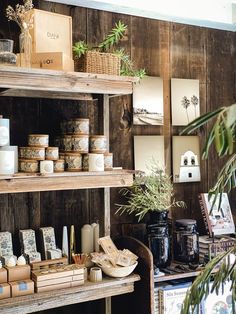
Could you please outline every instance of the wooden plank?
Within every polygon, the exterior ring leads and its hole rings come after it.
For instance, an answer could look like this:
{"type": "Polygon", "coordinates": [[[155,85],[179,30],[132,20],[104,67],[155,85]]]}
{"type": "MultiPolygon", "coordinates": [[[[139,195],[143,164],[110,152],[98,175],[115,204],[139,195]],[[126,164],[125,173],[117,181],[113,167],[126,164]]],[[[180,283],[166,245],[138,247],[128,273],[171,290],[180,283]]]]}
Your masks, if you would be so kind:
{"type": "Polygon", "coordinates": [[[99,93],[132,94],[132,86],[133,82],[137,81],[137,78],[129,77],[113,76],[102,74],[96,74],[77,72],[68,72],[38,69],[31,69],[11,67],[2,67],[0,70],[0,88],[8,88],[29,90],[42,91],[62,92],[75,93],[99,93]]]}
{"type": "Polygon", "coordinates": [[[113,278],[104,278],[102,282],[96,283],[87,282],[82,286],[71,288],[58,290],[47,292],[38,293],[26,296],[7,299],[0,301],[0,314],[12,314],[19,313],[23,314],[37,312],[43,310],[60,307],[63,306],[78,303],[100,299],[120,294],[128,293],[133,292],[134,288],[134,282],[140,279],[139,275],[134,275],[134,274],[124,278],[115,279],[113,278]]]}
{"type": "Polygon", "coordinates": [[[113,187],[129,186],[132,185],[133,179],[133,175],[130,173],[122,173],[106,174],[106,172],[102,172],[95,175],[89,174],[85,174],[58,176],[47,176],[24,177],[20,177],[8,179],[4,179],[0,180],[0,194],[5,193],[33,192],[40,191],[70,190],[77,189],[88,189],[92,188],[113,187]]]}

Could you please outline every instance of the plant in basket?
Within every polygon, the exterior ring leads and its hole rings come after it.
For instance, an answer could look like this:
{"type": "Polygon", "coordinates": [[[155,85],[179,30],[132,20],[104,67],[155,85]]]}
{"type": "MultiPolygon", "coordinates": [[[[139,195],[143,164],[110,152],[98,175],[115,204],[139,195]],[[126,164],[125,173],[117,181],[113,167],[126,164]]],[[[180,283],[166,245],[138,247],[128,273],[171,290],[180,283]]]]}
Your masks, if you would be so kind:
{"type": "Polygon", "coordinates": [[[94,47],[90,47],[83,41],[76,42],[73,47],[73,49],[75,56],[75,60],[79,71],[102,74],[119,75],[125,75],[136,76],[142,78],[146,74],[144,69],[135,70],[134,65],[129,56],[123,48],[119,48],[115,49],[114,46],[118,45],[120,41],[125,35],[127,29],[127,25],[119,21],[111,31],[105,38],[101,43],[94,47]]]}

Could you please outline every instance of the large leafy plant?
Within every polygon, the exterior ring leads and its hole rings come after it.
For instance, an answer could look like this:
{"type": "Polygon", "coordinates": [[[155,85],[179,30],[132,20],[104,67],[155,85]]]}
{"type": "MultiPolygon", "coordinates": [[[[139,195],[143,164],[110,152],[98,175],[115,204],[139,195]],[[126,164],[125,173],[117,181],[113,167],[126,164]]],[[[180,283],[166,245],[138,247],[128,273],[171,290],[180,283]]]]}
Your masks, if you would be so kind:
{"type": "Polygon", "coordinates": [[[105,38],[101,43],[94,47],[90,47],[83,41],[79,41],[74,44],[73,49],[76,57],[79,58],[83,56],[87,51],[91,50],[103,52],[111,52],[115,54],[120,57],[121,61],[121,75],[125,75],[136,76],[142,78],[146,74],[144,69],[136,70],[133,63],[130,59],[129,55],[125,51],[123,48],[119,48],[115,49],[114,46],[118,45],[123,37],[124,37],[127,29],[127,25],[119,21],[115,25],[115,27],[111,31],[105,38]]]}
{"type": "Polygon", "coordinates": [[[118,209],[116,213],[124,214],[123,213],[133,214],[137,217],[139,222],[147,213],[155,211],[164,211],[169,209],[173,206],[184,207],[185,203],[181,201],[175,201],[173,198],[174,194],[173,185],[170,178],[163,170],[158,164],[153,161],[150,167],[150,174],[146,175],[142,174],[137,175],[131,188],[125,188],[121,190],[122,195],[124,195],[127,199],[127,204],[118,204],[118,209]]]}
{"type": "MultiPolygon", "coordinates": [[[[236,134],[236,104],[231,105],[231,106],[219,108],[212,112],[207,113],[198,118],[193,121],[184,129],[182,133],[191,133],[198,129],[207,123],[213,120],[213,124],[210,129],[203,151],[203,158],[208,159],[210,147],[213,146],[218,157],[221,158],[227,156],[227,160],[221,170],[219,171],[215,185],[210,189],[209,193],[210,197],[213,197],[213,204],[214,204],[219,193],[221,196],[223,192],[229,192],[236,187],[236,152],[235,148],[236,134]]],[[[232,281],[231,288],[233,301],[232,306],[233,313],[236,313],[236,259],[230,261],[230,256],[236,256],[236,243],[235,246],[226,252],[220,254],[210,261],[200,275],[196,279],[192,285],[185,299],[181,313],[182,314],[188,314],[193,313],[200,303],[210,292],[214,292],[218,293],[223,287],[224,283],[228,280],[232,281]],[[209,287],[213,272],[217,266],[218,267],[213,276],[213,284],[211,290],[209,287]]]]}

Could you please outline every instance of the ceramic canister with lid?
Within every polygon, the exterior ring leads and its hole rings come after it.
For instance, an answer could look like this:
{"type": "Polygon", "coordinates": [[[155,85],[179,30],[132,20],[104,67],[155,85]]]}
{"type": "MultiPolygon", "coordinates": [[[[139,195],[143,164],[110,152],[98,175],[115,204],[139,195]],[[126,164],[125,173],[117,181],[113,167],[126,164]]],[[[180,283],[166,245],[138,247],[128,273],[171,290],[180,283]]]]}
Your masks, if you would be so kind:
{"type": "Polygon", "coordinates": [[[6,146],[10,144],[10,134],[9,123],[9,119],[5,119],[1,114],[0,117],[0,146],[6,146]]]}
{"type": "Polygon", "coordinates": [[[45,134],[29,134],[28,139],[28,144],[29,146],[38,147],[48,147],[49,145],[49,135],[45,134]]]}
{"type": "Polygon", "coordinates": [[[196,220],[190,219],[180,219],[175,221],[174,242],[174,255],[176,260],[179,261],[186,263],[192,262],[193,263],[197,263],[199,258],[199,239],[198,241],[199,236],[197,231],[197,227],[196,220]]]}
{"type": "Polygon", "coordinates": [[[65,170],[68,171],[82,171],[82,155],[80,153],[74,152],[69,152],[65,154],[65,170]]]}
{"type": "Polygon", "coordinates": [[[107,137],[103,135],[94,135],[90,136],[90,152],[93,153],[105,153],[107,150],[107,137]]]}

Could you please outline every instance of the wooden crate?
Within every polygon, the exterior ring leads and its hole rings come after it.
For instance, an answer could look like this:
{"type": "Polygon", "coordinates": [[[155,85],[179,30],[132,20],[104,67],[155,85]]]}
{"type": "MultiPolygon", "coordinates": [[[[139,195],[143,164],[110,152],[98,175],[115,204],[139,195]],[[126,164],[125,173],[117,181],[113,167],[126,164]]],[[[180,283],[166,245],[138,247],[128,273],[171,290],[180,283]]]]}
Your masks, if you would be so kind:
{"type": "Polygon", "coordinates": [[[33,22],[33,27],[30,31],[32,38],[32,52],[36,53],[47,52],[62,52],[69,56],[72,60],[72,18],[69,16],[59,14],[41,10],[34,9],[29,12],[34,15],[33,22]]]}

